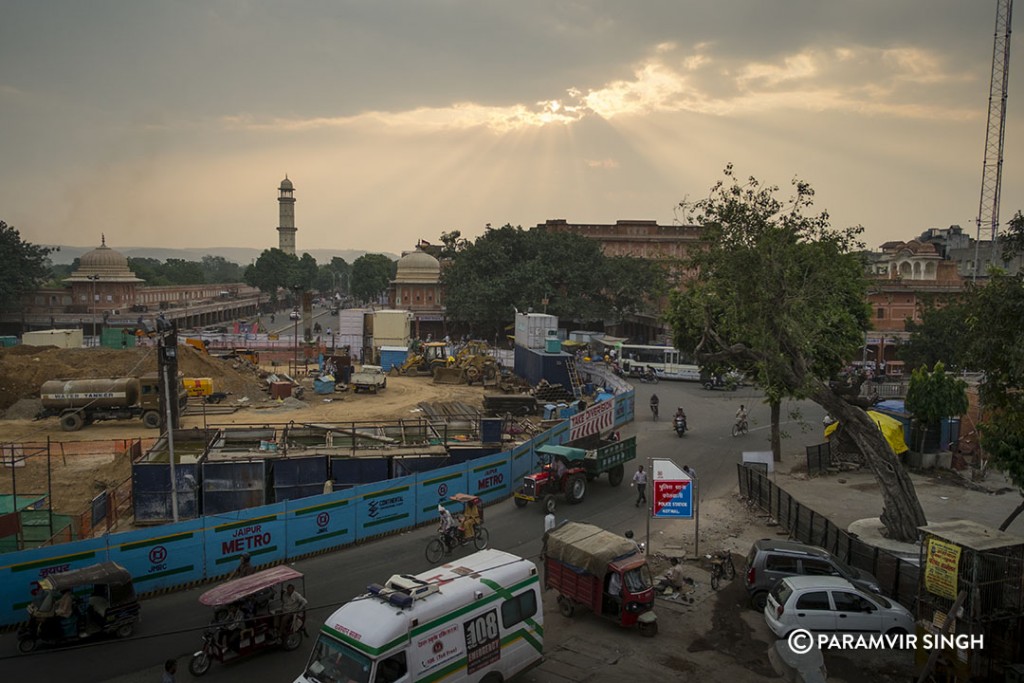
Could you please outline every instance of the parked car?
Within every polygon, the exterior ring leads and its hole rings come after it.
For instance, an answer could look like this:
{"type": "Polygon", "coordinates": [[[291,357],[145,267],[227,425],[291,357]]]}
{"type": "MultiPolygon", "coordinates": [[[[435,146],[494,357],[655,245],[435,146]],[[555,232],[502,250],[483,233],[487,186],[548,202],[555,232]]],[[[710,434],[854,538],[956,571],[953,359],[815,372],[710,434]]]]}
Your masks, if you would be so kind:
{"type": "Polygon", "coordinates": [[[850,632],[860,634],[906,634],[914,631],[914,618],[906,608],[880,595],[860,588],[843,578],[824,576],[793,576],[780,580],[769,593],[764,611],[765,620],[775,635],[783,639],[796,629],[804,629],[811,632],[850,632]]]}
{"type": "Polygon", "coordinates": [[[771,539],[761,539],[754,543],[746,558],[744,570],[745,584],[753,609],[763,610],[769,592],[782,578],[801,575],[841,577],[867,590],[878,593],[880,589],[878,580],[868,572],[852,567],[820,547],[790,541],[771,539]]]}

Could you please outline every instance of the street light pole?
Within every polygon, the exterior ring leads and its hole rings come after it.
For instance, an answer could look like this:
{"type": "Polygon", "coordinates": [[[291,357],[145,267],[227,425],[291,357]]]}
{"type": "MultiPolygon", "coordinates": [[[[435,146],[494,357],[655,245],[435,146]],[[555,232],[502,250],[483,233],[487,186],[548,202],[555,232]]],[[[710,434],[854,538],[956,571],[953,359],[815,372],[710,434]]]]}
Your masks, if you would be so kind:
{"type": "Polygon", "coordinates": [[[86,276],[91,281],[92,285],[90,308],[90,312],[92,332],[92,336],[96,337],[96,319],[95,321],[96,309],[95,305],[96,301],[96,283],[100,277],[99,273],[86,276]]]}

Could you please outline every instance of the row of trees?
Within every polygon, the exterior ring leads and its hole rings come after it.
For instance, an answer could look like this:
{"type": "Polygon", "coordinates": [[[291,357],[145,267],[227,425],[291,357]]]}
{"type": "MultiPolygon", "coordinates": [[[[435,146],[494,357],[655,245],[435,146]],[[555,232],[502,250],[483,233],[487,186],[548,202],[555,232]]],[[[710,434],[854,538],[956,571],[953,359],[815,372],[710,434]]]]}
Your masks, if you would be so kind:
{"type": "Polygon", "coordinates": [[[280,292],[290,292],[296,289],[318,291],[324,293],[350,294],[361,302],[373,300],[386,290],[396,271],[396,262],[381,254],[363,254],[350,265],[342,258],[334,256],[329,264],[319,265],[312,256],[306,253],[300,258],[273,247],[264,251],[256,261],[245,269],[243,277],[246,283],[256,287],[270,296],[272,301],[277,301],[280,292]]]}
{"type": "Polygon", "coordinates": [[[441,241],[452,262],[441,272],[448,318],[466,325],[482,334],[501,336],[517,310],[523,312],[535,307],[566,320],[581,322],[623,319],[628,314],[657,313],[659,301],[667,294],[672,282],[672,272],[666,264],[638,258],[605,256],[598,242],[575,234],[530,230],[507,225],[496,229],[487,226],[483,234],[473,242],[463,239],[458,231],[442,234],[441,241]]]}

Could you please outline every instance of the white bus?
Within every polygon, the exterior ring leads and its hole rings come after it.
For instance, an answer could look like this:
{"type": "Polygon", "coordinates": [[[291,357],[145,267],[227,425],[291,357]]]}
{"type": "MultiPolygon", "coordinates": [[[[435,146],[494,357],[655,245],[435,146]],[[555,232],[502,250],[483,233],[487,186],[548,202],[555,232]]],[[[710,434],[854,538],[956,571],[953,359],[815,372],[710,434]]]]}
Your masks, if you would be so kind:
{"type": "Polygon", "coordinates": [[[629,344],[616,345],[619,355],[619,363],[624,373],[643,372],[645,368],[650,368],[660,380],[677,380],[700,381],[701,377],[700,369],[687,354],[675,348],[666,346],[629,344]]]}
{"type": "Polygon", "coordinates": [[[350,601],[327,618],[303,674],[295,683],[407,683],[433,681],[453,683],[506,680],[541,661],[543,645],[543,613],[537,567],[531,561],[491,548],[416,575],[395,575],[384,585],[372,584],[367,593],[350,601]]]}

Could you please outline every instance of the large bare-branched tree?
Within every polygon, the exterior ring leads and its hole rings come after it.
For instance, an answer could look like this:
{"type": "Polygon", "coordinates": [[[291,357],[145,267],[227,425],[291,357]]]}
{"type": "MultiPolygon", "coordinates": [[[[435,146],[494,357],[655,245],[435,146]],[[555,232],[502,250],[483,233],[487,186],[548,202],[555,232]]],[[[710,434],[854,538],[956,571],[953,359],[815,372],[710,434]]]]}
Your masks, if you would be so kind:
{"type": "Polygon", "coordinates": [[[762,386],[773,409],[773,451],[779,453],[778,407],[784,397],[812,399],[844,424],[846,433],[882,486],[884,504],[880,517],[890,538],[912,543],[926,520],[910,478],[873,421],[866,414],[852,390],[833,381],[843,367],[860,352],[869,318],[863,262],[859,256],[861,228],[832,229],[828,214],[807,215],[815,195],[809,184],[794,179],[795,195],[787,200],[777,198],[778,187],[763,185],[754,178],[739,183],[730,164],[704,200],[681,203],[684,223],[703,226],[706,248],[692,255],[688,267],[696,275],[672,301],[670,317],[678,347],[692,349],[703,365],[735,367],[762,386]]]}

